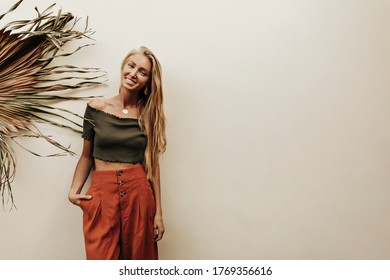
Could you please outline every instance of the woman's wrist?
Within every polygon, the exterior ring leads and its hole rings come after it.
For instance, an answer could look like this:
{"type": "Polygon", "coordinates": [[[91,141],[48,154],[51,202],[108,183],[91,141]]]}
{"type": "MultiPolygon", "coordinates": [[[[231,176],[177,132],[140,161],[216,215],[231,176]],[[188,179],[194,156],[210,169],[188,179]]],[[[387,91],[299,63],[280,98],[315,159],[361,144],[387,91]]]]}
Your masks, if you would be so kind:
{"type": "Polygon", "coordinates": [[[162,219],[163,215],[162,216],[162,211],[157,211],[155,215],[155,218],[159,218],[162,219]]]}

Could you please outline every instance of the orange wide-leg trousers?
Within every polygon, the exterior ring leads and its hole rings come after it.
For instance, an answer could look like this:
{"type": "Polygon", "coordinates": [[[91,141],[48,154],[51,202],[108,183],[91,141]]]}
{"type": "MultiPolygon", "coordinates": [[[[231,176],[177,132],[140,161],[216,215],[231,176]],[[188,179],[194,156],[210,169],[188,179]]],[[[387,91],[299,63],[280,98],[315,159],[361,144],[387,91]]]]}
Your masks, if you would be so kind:
{"type": "Polygon", "coordinates": [[[92,179],[90,187],[85,194],[93,196],[91,200],[81,200],[80,206],[83,210],[83,226],[86,254],[87,259],[102,260],[102,259],[151,260],[158,259],[157,244],[154,239],[154,217],[156,209],[154,197],[152,189],[142,165],[138,165],[132,168],[120,170],[96,171],[92,172],[92,179]]]}

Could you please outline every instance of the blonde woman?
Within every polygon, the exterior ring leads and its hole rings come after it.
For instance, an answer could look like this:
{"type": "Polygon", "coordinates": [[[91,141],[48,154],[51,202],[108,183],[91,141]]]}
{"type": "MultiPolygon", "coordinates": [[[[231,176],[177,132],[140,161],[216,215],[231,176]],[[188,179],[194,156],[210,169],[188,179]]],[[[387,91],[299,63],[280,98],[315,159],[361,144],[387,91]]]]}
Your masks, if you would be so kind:
{"type": "Polygon", "coordinates": [[[82,154],[77,164],[68,198],[72,203],[81,207],[83,211],[83,227],[87,259],[158,259],[157,243],[164,235],[164,228],[161,204],[159,154],[165,151],[166,144],[165,129],[165,118],[163,110],[163,98],[160,63],[152,52],[146,46],[132,51],[124,58],[121,69],[121,83],[118,95],[108,99],[97,99],[89,102],[86,108],[82,136],[84,140],[82,154]],[[91,185],[84,196],[80,193],[92,169],[91,185]]]}

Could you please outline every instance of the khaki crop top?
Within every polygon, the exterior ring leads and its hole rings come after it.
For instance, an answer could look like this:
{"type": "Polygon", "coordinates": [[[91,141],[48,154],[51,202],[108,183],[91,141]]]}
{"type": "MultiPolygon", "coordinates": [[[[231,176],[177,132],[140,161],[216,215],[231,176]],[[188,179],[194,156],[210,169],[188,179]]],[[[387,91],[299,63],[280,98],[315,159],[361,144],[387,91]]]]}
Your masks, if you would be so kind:
{"type": "Polygon", "coordinates": [[[144,161],[144,154],[147,142],[146,133],[142,131],[138,123],[138,120],[133,118],[122,118],[106,112],[99,110],[87,105],[84,116],[83,129],[82,137],[87,140],[93,141],[93,157],[105,161],[127,163],[136,163],[144,161]]]}

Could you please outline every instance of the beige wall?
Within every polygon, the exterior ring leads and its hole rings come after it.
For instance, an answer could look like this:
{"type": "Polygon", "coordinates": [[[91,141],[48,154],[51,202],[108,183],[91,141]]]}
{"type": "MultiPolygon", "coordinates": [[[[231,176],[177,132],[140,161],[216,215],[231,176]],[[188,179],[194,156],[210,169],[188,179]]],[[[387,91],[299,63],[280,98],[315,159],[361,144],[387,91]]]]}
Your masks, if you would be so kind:
{"type": "MultiPolygon", "coordinates": [[[[108,72],[109,86],[87,92],[108,97],[117,93],[119,68],[122,57],[131,49],[143,44],[154,50],[163,65],[166,113],[168,121],[168,149],[162,160],[162,183],[166,236],[160,243],[161,259],[390,259],[390,202],[390,125],[390,2],[386,0],[359,1],[353,0],[310,0],[182,1],[178,0],[156,1],[93,1],[59,0],[56,5],[83,18],[89,15],[91,27],[95,30],[96,45],[71,58],[66,62],[84,66],[98,66],[108,72]]],[[[84,259],[84,252],[80,210],[67,202],[67,195],[77,158],[36,158],[15,147],[18,158],[17,176],[13,186],[18,210],[0,212],[0,259],[84,259]]],[[[75,151],[80,152],[82,141],[79,135],[49,127],[46,131],[63,139],[64,144],[71,144],[75,151]]],[[[20,17],[34,16],[33,6],[45,9],[52,1],[26,0],[16,13],[20,17]]],[[[79,113],[84,111],[85,102],[62,104],[79,113]]],[[[14,1],[1,1],[1,11],[5,11],[14,1]]],[[[47,147],[38,147],[39,143],[25,142],[46,153],[47,147]]]]}

